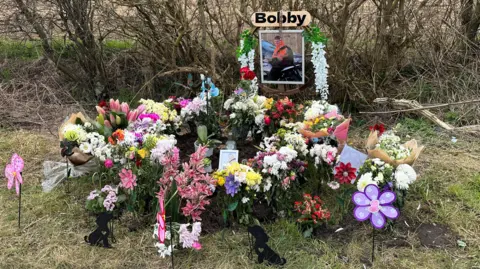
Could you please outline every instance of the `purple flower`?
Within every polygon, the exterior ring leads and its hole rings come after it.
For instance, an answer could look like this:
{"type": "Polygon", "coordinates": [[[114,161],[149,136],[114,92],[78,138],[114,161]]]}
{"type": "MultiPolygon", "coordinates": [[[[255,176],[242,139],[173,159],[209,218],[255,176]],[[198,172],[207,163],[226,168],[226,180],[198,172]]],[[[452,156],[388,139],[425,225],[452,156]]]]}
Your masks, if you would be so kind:
{"type": "Polygon", "coordinates": [[[231,174],[228,174],[230,175],[226,177],[226,180],[224,185],[226,189],[226,194],[230,194],[233,198],[238,191],[240,184],[240,182],[236,182],[235,180],[235,176],[231,174]]]}
{"type": "Polygon", "coordinates": [[[182,99],[179,103],[179,104],[181,108],[185,108],[191,101],[190,99],[182,99]]]}
{"type": "Polygon", "coordinates": [[[239,88],[233,92],[238,95],[244,92],[245,91],[241,88],[239,88]]]}
{"type": "Polygon", "coordinates": [[[356,206],[354,210],[354,217],[359,221],[364,221],[369,219],[374,228],[381,229],[385,227],[386,222],[386,218],[395,219],[399,217],[399,210],[391,205],[396,199],[396,194],[391,191],[380,192],[379,188],[375,184],[370,184],[365,188],[363,192],[358,191],[353,194],[352,200],[356,206]]]}
{"type": "Polygon", "coordinates": [[[151,113],[147,114],[141,114],[139,117],[140,120],[142,120],[146,118],[148,118],[152,120],[154,122],[158,121],[160,119],[159,115],[158,115],[154,113],[151,113]]]}

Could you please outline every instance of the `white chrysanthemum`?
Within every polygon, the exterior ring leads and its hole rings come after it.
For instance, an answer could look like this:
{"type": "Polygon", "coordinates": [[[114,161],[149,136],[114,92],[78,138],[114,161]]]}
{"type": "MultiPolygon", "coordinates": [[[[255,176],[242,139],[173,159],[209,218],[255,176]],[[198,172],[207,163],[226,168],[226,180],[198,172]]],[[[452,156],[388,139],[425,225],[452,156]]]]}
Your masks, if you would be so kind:
{"type": "Polygon", "coordinates": [[[248,203],[250,199],[247,197],[243,197],[241,200],[243,204],[248,203]]]}
{"type": "Polygon", "coordinates": [[[304,155],[307,155],[308,153],[308,147],[302,135],[298,133],[288,132],[287,132],[284,137],[285,142],[290,145],[298,152],[304,155]]]}
{"type": "Polygon", "coordinates": [[[361,176],[357,183],[357,187],[358,191],[364,191],[365,187],[371,184],[377,185],[377,183],[373,180],[372,175],[372,173],[368,172],[370,173],[366,173],[361,176]]]}
{"type": "Polygon", "coordinates": [[[279,149],[279,153],[283,155],[284,155],[285,159],[284,161],[288,163],[289,162],[293,160],[297,157],[298,153],[293,149],[289,147],[285,146],[279,149]]]}
{"type": "Polygon", "coordinates": [[[91,144],[87,143],[84,143],[80,144],[79,148],[82,152],[87,154],[91,153],[92,149],[92,148],[91,144]]]}
{"type": "Polygon", "coordinates": [[[408,189],[410,184],[411,184],[416,180],[417,176],[416,172],[415,171],[410,165],[406,164],[401,164],[396,168],[394,176],[395,182],[396,187],[399,189],[404,190],[408,189]]]}

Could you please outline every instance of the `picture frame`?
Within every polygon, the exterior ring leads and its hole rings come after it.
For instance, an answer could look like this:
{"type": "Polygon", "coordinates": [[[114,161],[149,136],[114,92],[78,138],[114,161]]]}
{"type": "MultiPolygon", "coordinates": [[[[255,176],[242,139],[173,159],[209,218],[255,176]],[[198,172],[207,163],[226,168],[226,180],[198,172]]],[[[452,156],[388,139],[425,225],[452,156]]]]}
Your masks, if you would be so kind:
{"type": "Polygon", "coordinates": [[[260,77],[263,84],[305,84],[305,41],[303,35],[303,30],[259,30],[260,58],[261,63],[260,68],[261,73],[260,77]]]}
{"type": "Polygon", "coordinates": [[[224,169],[226,165],[227,165],[231,162],[238,162],[239,156],[239,151],[237,150],[220,150],[219,165],[218,169],[220,170],[224,169]]]}

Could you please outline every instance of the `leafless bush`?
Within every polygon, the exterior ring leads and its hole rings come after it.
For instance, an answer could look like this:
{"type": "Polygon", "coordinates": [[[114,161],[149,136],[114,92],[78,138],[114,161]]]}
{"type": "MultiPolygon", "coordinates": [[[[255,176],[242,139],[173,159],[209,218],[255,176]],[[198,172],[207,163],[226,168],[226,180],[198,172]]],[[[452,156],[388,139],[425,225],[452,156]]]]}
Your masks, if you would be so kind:
{"type": "MultiPolygon", "coordinates": [[[[263,10],[308,10],[329,38],[327,49],[330,72],[331,97],[334,102],[349,100],[354,101],[358,107],[368,106],[375,97],[413,98],[423,102],[435,103],[460,100],[480,95],[479,57],[480,53],[480,0],[345,0],[341,1],[321,0],[258,1],[196,0],[173,1],[161,0],[0,0],[0,6],[14,3],[15,8],[0,17],[0,23],[6,31],[42,40],[46,55],[66,78],[89,90],[89,96],[99,95],[103,92],[109,92],[113,95],[123,88],[130,89],[135,95],[164,96],[176,91],[196,92],[195,85],[191,88],[185,85],[186,73],[204,73],[213,77],[220,87],[227,91],[232,90],[238,77],[235,50],[240,32],[249,27],[249,17],[252,12],[263,10]],[[60,58],[49,48],[51,40],[56,37],[64,37],[74,43],[77,57],[73,61],[60,58]],[[135,42],[133,49],[111,56],[105,56],[103,42],[107,37],[131,40],[135,42]]],[[[457,112],[459,123],[478,123],[478,109],[460,108],[457,112]]]]}

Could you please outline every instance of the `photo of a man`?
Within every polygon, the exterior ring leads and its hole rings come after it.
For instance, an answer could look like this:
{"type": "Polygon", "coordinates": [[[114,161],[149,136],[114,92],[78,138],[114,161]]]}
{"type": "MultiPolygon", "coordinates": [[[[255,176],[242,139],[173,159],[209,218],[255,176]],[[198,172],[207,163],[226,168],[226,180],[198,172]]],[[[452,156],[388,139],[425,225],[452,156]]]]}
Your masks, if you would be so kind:
{"type": "Polygon", "coordinates": [[[270,31],[260,31],[261,55],[263,64],[262,67],[262,83],[289,84],[304,84],[304,75],[303,71],[304,67],[303,58],[303,40],[302,31],[293,30],[295,31],[287,30],[281,32],[277,31],[270,31]]]}

